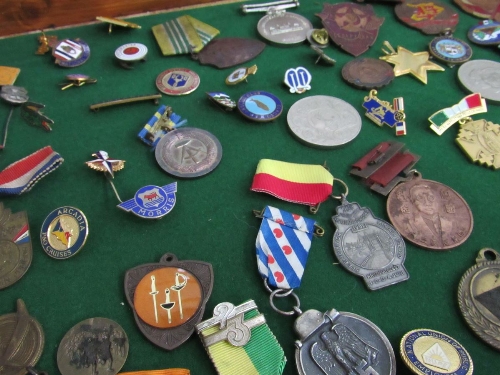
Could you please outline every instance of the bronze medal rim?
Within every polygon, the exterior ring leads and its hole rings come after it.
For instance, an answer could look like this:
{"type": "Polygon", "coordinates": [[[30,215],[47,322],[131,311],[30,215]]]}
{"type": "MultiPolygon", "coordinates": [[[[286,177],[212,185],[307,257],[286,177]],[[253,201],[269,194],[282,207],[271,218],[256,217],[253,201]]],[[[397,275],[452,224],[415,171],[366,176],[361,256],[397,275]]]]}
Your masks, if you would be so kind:
{"type": "Polygon", "coordinates": [[[460,281],[458,288],[458,304],[463,317],[472,331],[481,339],[496,349],[500,351],[500,325],[495,324],[481,314],[481,313],[472,302],[472,296],[470,292],[471,282],[473,277],[480,272],[485,269],[495,266],[500,268],[500,262],[498,259],[494,261],[485,261],[471,267],[465,272],[460,281]],[[494,332],[498,335],[498,339],[495,339],[493,335],[492,335],[487,332],[494,332]]]}
{"type": "MultiPolygon", "coordinates": [[[[23,301],[18,299],[18,312],[6,314],[0,316],[0,339],[3,340],[1,327],[7,324],[15,324],[18,322],[20,314],[20,306],[25,309],[25,318],[28,319],[28,324],[38,341],[31,341],[26,344],[24,338],[18,344],[18,349],[14,352],[18,354],[26,351],[21,349],[23,345],[28,345],[31,350],[30,358],[23,363],[21,368],[11,367],[17,370],[12,372],[0,371],[1,375],[22,375],[26,374],[26,366],[35,366],[42,354],[45,343],[45,337],[43,329],[40,323],[33,317],[29,314],[23,301]]],[[[8,362],[4,364],[5,367],[9,367],[8,362]]],[[[23,338],[28,336],[24,335],[23,338]]],[[[4,356],[1,352],[0,355],[4,356]]],[[[11,337],[8,338],[10,341],[11,337]]]]}
{"type": "Polygon", "coordinates": [[[459,15],[457,11],[446,2],[439,0],[424,1],[422,0],[406,0],[399,3],[394,7],[394,11],[398,19],[403,23],[408,26],[419,30],[425,34],[430,35],[441,34],[446,29],[451,29],[454,31],[459,21],[459,15]],[[429,2],[443,8],[443,12],[434,19],[435,20],[430,21],[429,20],[408,22],[405,18],[409,18],[413,14],[413,10],[409,8],[408,4],[414,4],[429,3],[429,2]],[[433,21],[436,24],[429,24],[433,21]],[[456,18],[454,23],[452,18],[456,18]]]}
{"type": "Polygon", "coordinates": [[[387,199],[386,206],[386,211],[391,223],[396,229],[405,239],[418,246],[427,249],[435,251],[441,251],[453,249],[463,244],[469,237],[472,232],[474,224],[472,212],[469,206],[463,197],[452,188],[444,184],[432,180],[417,178],[410,181],[398,185],[392,190],[387,199]],[[425,183],[442,186],[443,187],[455,194],[456,198],[462,202],[470,220],[470,228],[460,241],[448,246],[434,246],[422,243],[414,240],[406,233],[390,211],[390,207],[393,202],[398,200],[396,196],[398,191],[404,187],[405,185],[414,183],[416,182],[425,183]]]}
{"type": "Polygon", "coordinates": [[[386,86],[394,80],[395,76],[393,67],[385,61],[378,59],[362,57],[360,58],[356,58],[346,63],[343,67],[341,72],[343,79],[353,86],[360,89],[367,89],[380,88],[386,86]],[[379,82],[374,83],[361,81],[360,77],[351,74],[351,69],[354,65],[358,70],[360,66],[367,66],[365,65],[380,66],[386,69],[383,79],[379,79],[379,82]]]}
{"type": "Polygon", "coordinates": [[[126,340],[126,348],[124,357],[120,361],[116,360],[113,360],[113,369],[107,371],[107,375],[116,375],[121,369],[125,363],[128,356],[129,346],[129,342],[127,334],[120,324],[108,318],[100,317],[95,317],[86,319],[76,324],[69,330],[66,333],[59,344],[56,356],[57,358],[57,365],[59,370],[62,375],[71,375],[84,374],[86,373],[85,369],[78,371],[70,365],[62,363],[63,358],[69,363],[66,353],[63,352],[64,348],[63,347],[65,343],[69,341],[83,324],[87,324],[93,326],[98,322],[101,326],[107,325],[108,326],[113,325],[113,329],[120,330],[122,335],[126,340]]]}

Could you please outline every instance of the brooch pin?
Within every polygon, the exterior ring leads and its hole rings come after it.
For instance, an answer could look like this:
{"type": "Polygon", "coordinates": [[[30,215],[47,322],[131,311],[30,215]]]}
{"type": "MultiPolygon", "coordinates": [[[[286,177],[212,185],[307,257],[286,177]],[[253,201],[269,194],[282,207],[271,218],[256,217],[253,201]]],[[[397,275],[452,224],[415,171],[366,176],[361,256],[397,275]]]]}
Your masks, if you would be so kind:
{"type": "Polygon", "coordinates": [[[243,81],[247,82],[247,77],[250,75],[254,75],[257,71],[257,65],[253,65],[253,66],[247,68],[247,67],[238,68],[229,75],[227,77],[225,81],[226,85],[235,85],[243,81]]]}
{"type": "Polygon", "coordinates": [[[138,134],[139,139],[149,146],[155,148],[161,138],[169,132],[186,124],[187,120],[183,120],[180,116],[173,112],[172,108],[169,106],[161,105],[155,113],[138,134]]]}
{"type": "Polygon", "coordinates": [[[363,106],[366,110],[365,115],[369,118],[376,124],[379,126],[385,124],[392,128],[396,128],[396,135],[401,136],[406,135],[406,126],[404,108],[404,101],[402,97],[394,98],[392,107],[389,102],[378,99],[376,90],[371,90],[369,96],[365,96],[363,106]]]}
{"type": "Polygon", "coordinates": [[[298,68],[293,68],[286,70],[285,75],[284,82],[289,88],[290,93],[294,93],[301,94],[312,88],[310,84],[312,77],[310,73],[306,68],[302,67],[296,67],[298,68]]]}
{"type": "Polygon", "coordinates": [[[126,211],[131,212],[142,218],[153,219],[160,219],[171,211],[175,205],[176,199],[177,183],[175,182],[161,187],[154,185],[146,185],[138,190],[132,199],[126,201],[122,201],[112,181],[114,177],[114,172],[118,171],[124,168],[125,161],[116,159],[110,159],[108,153],[104,151],[100,151],[93,154],[95,160],[85,162],[90,168],[104,173],[111,185],[116,196],[120,203],[117,207],[126,211]]]}

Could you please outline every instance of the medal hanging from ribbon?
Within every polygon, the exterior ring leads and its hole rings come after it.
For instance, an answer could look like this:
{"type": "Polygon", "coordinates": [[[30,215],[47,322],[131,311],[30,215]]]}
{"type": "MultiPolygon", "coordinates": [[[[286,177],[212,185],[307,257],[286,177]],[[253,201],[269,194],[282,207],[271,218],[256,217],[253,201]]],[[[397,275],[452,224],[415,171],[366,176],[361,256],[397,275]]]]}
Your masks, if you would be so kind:
{"type": "Polygon", "coordinates": [[[267,159],[263,159],[259,161],[255,175],[252,183],[251,190],[258,192],[264,192],[286,201],[308,205],[316,208],[320,203],[324,201],[332,194],[334,178],[330,172],[322,166],[318,165],[298,164],[267,159]]]}
{"type": "Polygon", "coordinates": [[[0,172],[0,194],[9,195],[18,195],[31,190],[38,181],[59,167],[64,160],[62,157],[49,146],[47,146],[10,165],[0,172]]]}
{"type": "Polygon", "coordinates": [[[262,276],[272,288],[286,289],[293,289],[300,286],[301,280],[307,262],[313,234],[318,234],[317,227],[320,234],[322,229],[316,226],[316,222],[311,219],[269,206],[266,206],[264,210],[260,213],[256,213],[258,217],[262,217],[262,222],[256,240],[256,253],[259,272],[262,276]]]}

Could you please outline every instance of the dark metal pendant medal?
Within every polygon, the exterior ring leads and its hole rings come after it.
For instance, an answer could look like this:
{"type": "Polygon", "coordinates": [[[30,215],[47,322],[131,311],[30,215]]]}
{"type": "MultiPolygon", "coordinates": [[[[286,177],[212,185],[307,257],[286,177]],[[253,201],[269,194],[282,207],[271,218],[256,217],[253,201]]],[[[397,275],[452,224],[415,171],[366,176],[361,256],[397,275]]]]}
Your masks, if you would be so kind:
{"type": "Polygon", "coordinates": [[[201,321],[205,307],[213,287],[213,275],[212,266],[208,263],[197,261],[178,261],[174,254],[166,253],[158,263],[145,264],[129,270],[125,273],[124,287],[127,300],[133,311],[137,326],[147,339],[156,345],[167,350],[174,349],[186,341],[194,331],[196,324],[201,321]]]}
{"type": "Polygon", "coordinates": [[[197,54],[193,54],[192,57],[203,65],[211,65],[221,69],[239,65],[251,60],[260,54],[264,49],[266,45],[263,42],[256,40],[244,38],[219,38],[212,41],[205,46],[202,51],[197,54]]]}

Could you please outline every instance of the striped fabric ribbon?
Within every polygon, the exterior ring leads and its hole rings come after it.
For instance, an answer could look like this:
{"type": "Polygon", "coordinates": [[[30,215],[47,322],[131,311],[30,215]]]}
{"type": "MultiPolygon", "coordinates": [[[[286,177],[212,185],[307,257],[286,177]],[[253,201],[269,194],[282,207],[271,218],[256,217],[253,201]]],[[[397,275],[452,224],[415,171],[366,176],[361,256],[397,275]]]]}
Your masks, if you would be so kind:
{"type": "Polygon", "coordinates": [[[19,195],[30,190],[39,180],[59,167],[64,160],[57,152],[53,151],[50,146],[46,146],[30,155],[10,165],[0,172],[0,194],[9,195],[19,195]]]}
{"type": "Polygon", "coordinates": [[[195,53],[200,52],[206,44],[219,34],[219,30],[188,15],[184,15],[173,20],[168,21],[162,24],[154,26],[152,28],[153,33],[161,50],[163,55],[173,55],[195,53]]]}
{"type": "Polygon", "coordinates": [[[287,362],[283,351],[276,338],[266,323],[264,316],[260,314],[254,301],[249,301],[237,307],[229,303],[222,303],[216,306],[214,313],[214,317],[197,325],[197,330],[204,345],[219,375],[281,375],[287,362]],[[231,343],[231,339],[241,339],[245,342],[236,345],[231,343]],[[226,337],[219,340],[210,340],[215,336],[226,337]]]}
{"type": "Polygon", "coordinates": [[[136,371],[126,372],[121,372],[117,375],[190,375],[190,370],[181,368],[173,368],[171,369],[149,370],[136,371]]]}
{"type": "Polygon", "coordinates": [[[330,172],[320,165],[297,164],[267,159],[263,159],[259,161],[255,175],[252,183],[251,190],[258,192],[265,192],[283,200],[313,206],[317,205],[327,199],[332,193],[334,179],[330,172]]]}
{"type": "Polygon", "coordinates": [[[474,93],[467,96],[458,103],[451,107],[440,110],[429,117],[431,123],[430,127],[436,134],[441,135],[456,122],[464,118],[475,114],[487,112],[487,107],[486,102],[479,93],[474,93]]]}
{"type": "Polygon", "coordinates": [[[268,284],[273,287],[283,289],[292,289],[300,286],[301,281],[307,261],[314,231],[315,221],[307,218],[268,206],[267,205],[262,214],[263,219],[257,236],[256,243],[257,260],[259,272],[264,279],[267,279],[268,284]]]}

